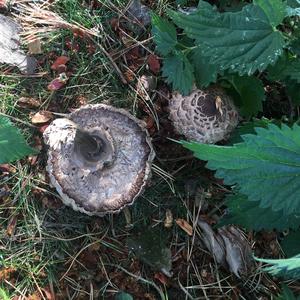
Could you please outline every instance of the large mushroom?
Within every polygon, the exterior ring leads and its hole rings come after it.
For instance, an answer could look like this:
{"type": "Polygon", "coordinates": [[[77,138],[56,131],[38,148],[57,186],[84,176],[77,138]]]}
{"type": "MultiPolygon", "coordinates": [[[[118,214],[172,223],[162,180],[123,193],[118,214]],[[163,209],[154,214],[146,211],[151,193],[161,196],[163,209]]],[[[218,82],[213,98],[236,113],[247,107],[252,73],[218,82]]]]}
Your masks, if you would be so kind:
{"type": "Polygon", "coordinates": [[[184,135],[189,140],[196,141],[202,143],[215,143],[228,137],[230,133],[237,125],[239,121],[239,116],[237,110],[230,97],[219,87],[214,86],[204,90],[194,89],[190,95],[184,96],[177,92],[173,94],[169,104],[169,117],[173,123],[175,128],[178,133],[184,135]]]}
{"type": "Polygon", "coordinates": [[[47,128],[44,133],[44,141],[49,146],[47,168],[51,183],[57,190],[65,204],[85,214],[101,216],[107,213],[118,212],[127,205],[131,205],[144,189],[151,172],[151,163],[155,155],[151,144],[151,140],[143,122],[131,115],[127,111],[102,104],[85,106],[71,113],[68,117],[54,120],[47,128]]]}

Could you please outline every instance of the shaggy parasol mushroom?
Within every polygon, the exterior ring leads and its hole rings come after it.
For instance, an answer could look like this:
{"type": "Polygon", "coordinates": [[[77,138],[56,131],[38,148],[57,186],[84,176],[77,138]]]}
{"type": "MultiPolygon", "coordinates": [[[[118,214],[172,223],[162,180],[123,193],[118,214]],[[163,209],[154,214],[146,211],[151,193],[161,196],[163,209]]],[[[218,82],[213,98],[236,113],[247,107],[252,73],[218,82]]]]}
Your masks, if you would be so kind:
{"type": "Polygon", "coordinates": [[[91,215],[101,216],[107,213],[118,212],[127,205],[132,204],[137,197],[144,189],[151,172],[151,163],[155,155],[152,147],[150,138],[143,122],[137,119],[126,111],[102,104],[85,106],[71,113],[68,117],[54,120],[47,128],[44,133],[45,144],[49,145],[47,170],[50,178],[51,184],[56,188],[62,199],[63,203],[78,211],[91,215]]]}
{"type": "Polygon", "coordinates": [[[175,128],[178,133],[184,135],[189,140],[196,141],[202,143],[215,143],[226,138],[233,129],[238,125],[239,118],[238,112],[229,96],[219,87],[212,87],[205,90],[194,89],[191,94],[187,96],[183,96],[177,92],[173,94],[169,104],[169,117],[173,123],[175,128]]]}

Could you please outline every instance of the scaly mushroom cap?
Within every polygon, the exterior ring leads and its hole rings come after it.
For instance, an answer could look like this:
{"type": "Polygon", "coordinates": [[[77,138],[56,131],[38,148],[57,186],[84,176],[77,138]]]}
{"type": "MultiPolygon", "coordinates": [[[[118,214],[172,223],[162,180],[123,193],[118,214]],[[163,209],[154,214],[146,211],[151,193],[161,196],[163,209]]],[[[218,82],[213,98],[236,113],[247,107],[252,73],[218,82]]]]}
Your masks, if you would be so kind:
{"type": "Polygon", "coordinates": [[[229,96],[225,94],[221,88],[217,87],[212,87],[205,90],[195,89],[189,96],[183,96],[177,92],[173,94],[169,104],[169,117],[173,122],[175,128],[178,133],[184,135],[189,140],[196,141],[202,143],[215,143],[227,137],[232,130],[238,125],[239,118],[238,112],[229,96]]]}
{"type": "Polygon", "coordinates": [[[130,115],[127,111],[102,104],[85,106],[75,111],[69,115],[69,119],[57,119],[48,126],[44,133],[45,143],[49,146],[47,171],[48,171],[51,183],[57,190],[65,204],[70,206],[75,210],[91,215],[101,216],[107,213],[119,212],[124,206],[132,204],[137,197],[144,189],[151,172],[151,163],[155,155],[152,147],[150,138],[143,122],[130,115]],[[91,142],[84,134],[87,133],[93,137],[99,145],[100,151],[94,158],[88,151],[91,142]]]}

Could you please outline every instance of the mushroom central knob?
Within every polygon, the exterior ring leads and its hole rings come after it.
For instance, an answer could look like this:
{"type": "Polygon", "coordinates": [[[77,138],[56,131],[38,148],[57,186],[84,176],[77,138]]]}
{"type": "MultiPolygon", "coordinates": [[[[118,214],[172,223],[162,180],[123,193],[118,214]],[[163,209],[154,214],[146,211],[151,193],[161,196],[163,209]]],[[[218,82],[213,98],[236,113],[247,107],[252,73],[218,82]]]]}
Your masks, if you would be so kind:
{"type": "Polygon", "coordinates": [[[151,140],[143,122],[131,115],[127,111],[102,104],[85,106],[73,112],[66,118],[54,120],[47,128],[44,133],[45,143],[49,146],[47,168],[51,184],[56,188],[64,203],[81,212],[91,215],[101,216],[107,213],[117,212],[124,207],[133,203],[144,189],[151,172],[151,164],[155,155],[151,144],[151,140]]]}

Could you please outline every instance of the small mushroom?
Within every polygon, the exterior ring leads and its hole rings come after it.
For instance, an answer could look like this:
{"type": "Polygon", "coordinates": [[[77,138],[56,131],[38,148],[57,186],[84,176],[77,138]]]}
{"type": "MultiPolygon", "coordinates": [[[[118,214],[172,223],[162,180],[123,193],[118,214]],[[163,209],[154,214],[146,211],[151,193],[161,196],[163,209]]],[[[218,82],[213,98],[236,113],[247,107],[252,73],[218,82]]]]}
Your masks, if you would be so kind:
{"type": "Polygon", "coordinates": [[[101,216],[107,213],[118,212],[127,205],[131,205],[144,189],[151,172],[151,163],[155,155],[151,144],[151,140],[143,122],[131,115],[127,111],[102,104],[84,106],[71,113],[68,117],[54,120],[47,128],[44,133],[45,143],[49,146],[47,168],[51,183],[57,190],[65,204],[77,211],[91,215],[101,216]]]}
{"type": "Polygon", "coordinates": [[[169,104],[169,117],[173,122],[175,128],[178,133],[184,135],[187,139],[203,143],[215,143],[226,138],[237,125],[239,120],[238,112],[231,99],[221,88],[215,86],[204,90],[197,89],[193,90],[191,94],[187,96],[183,96],[177,92],[173,94],[169,104]]]}

